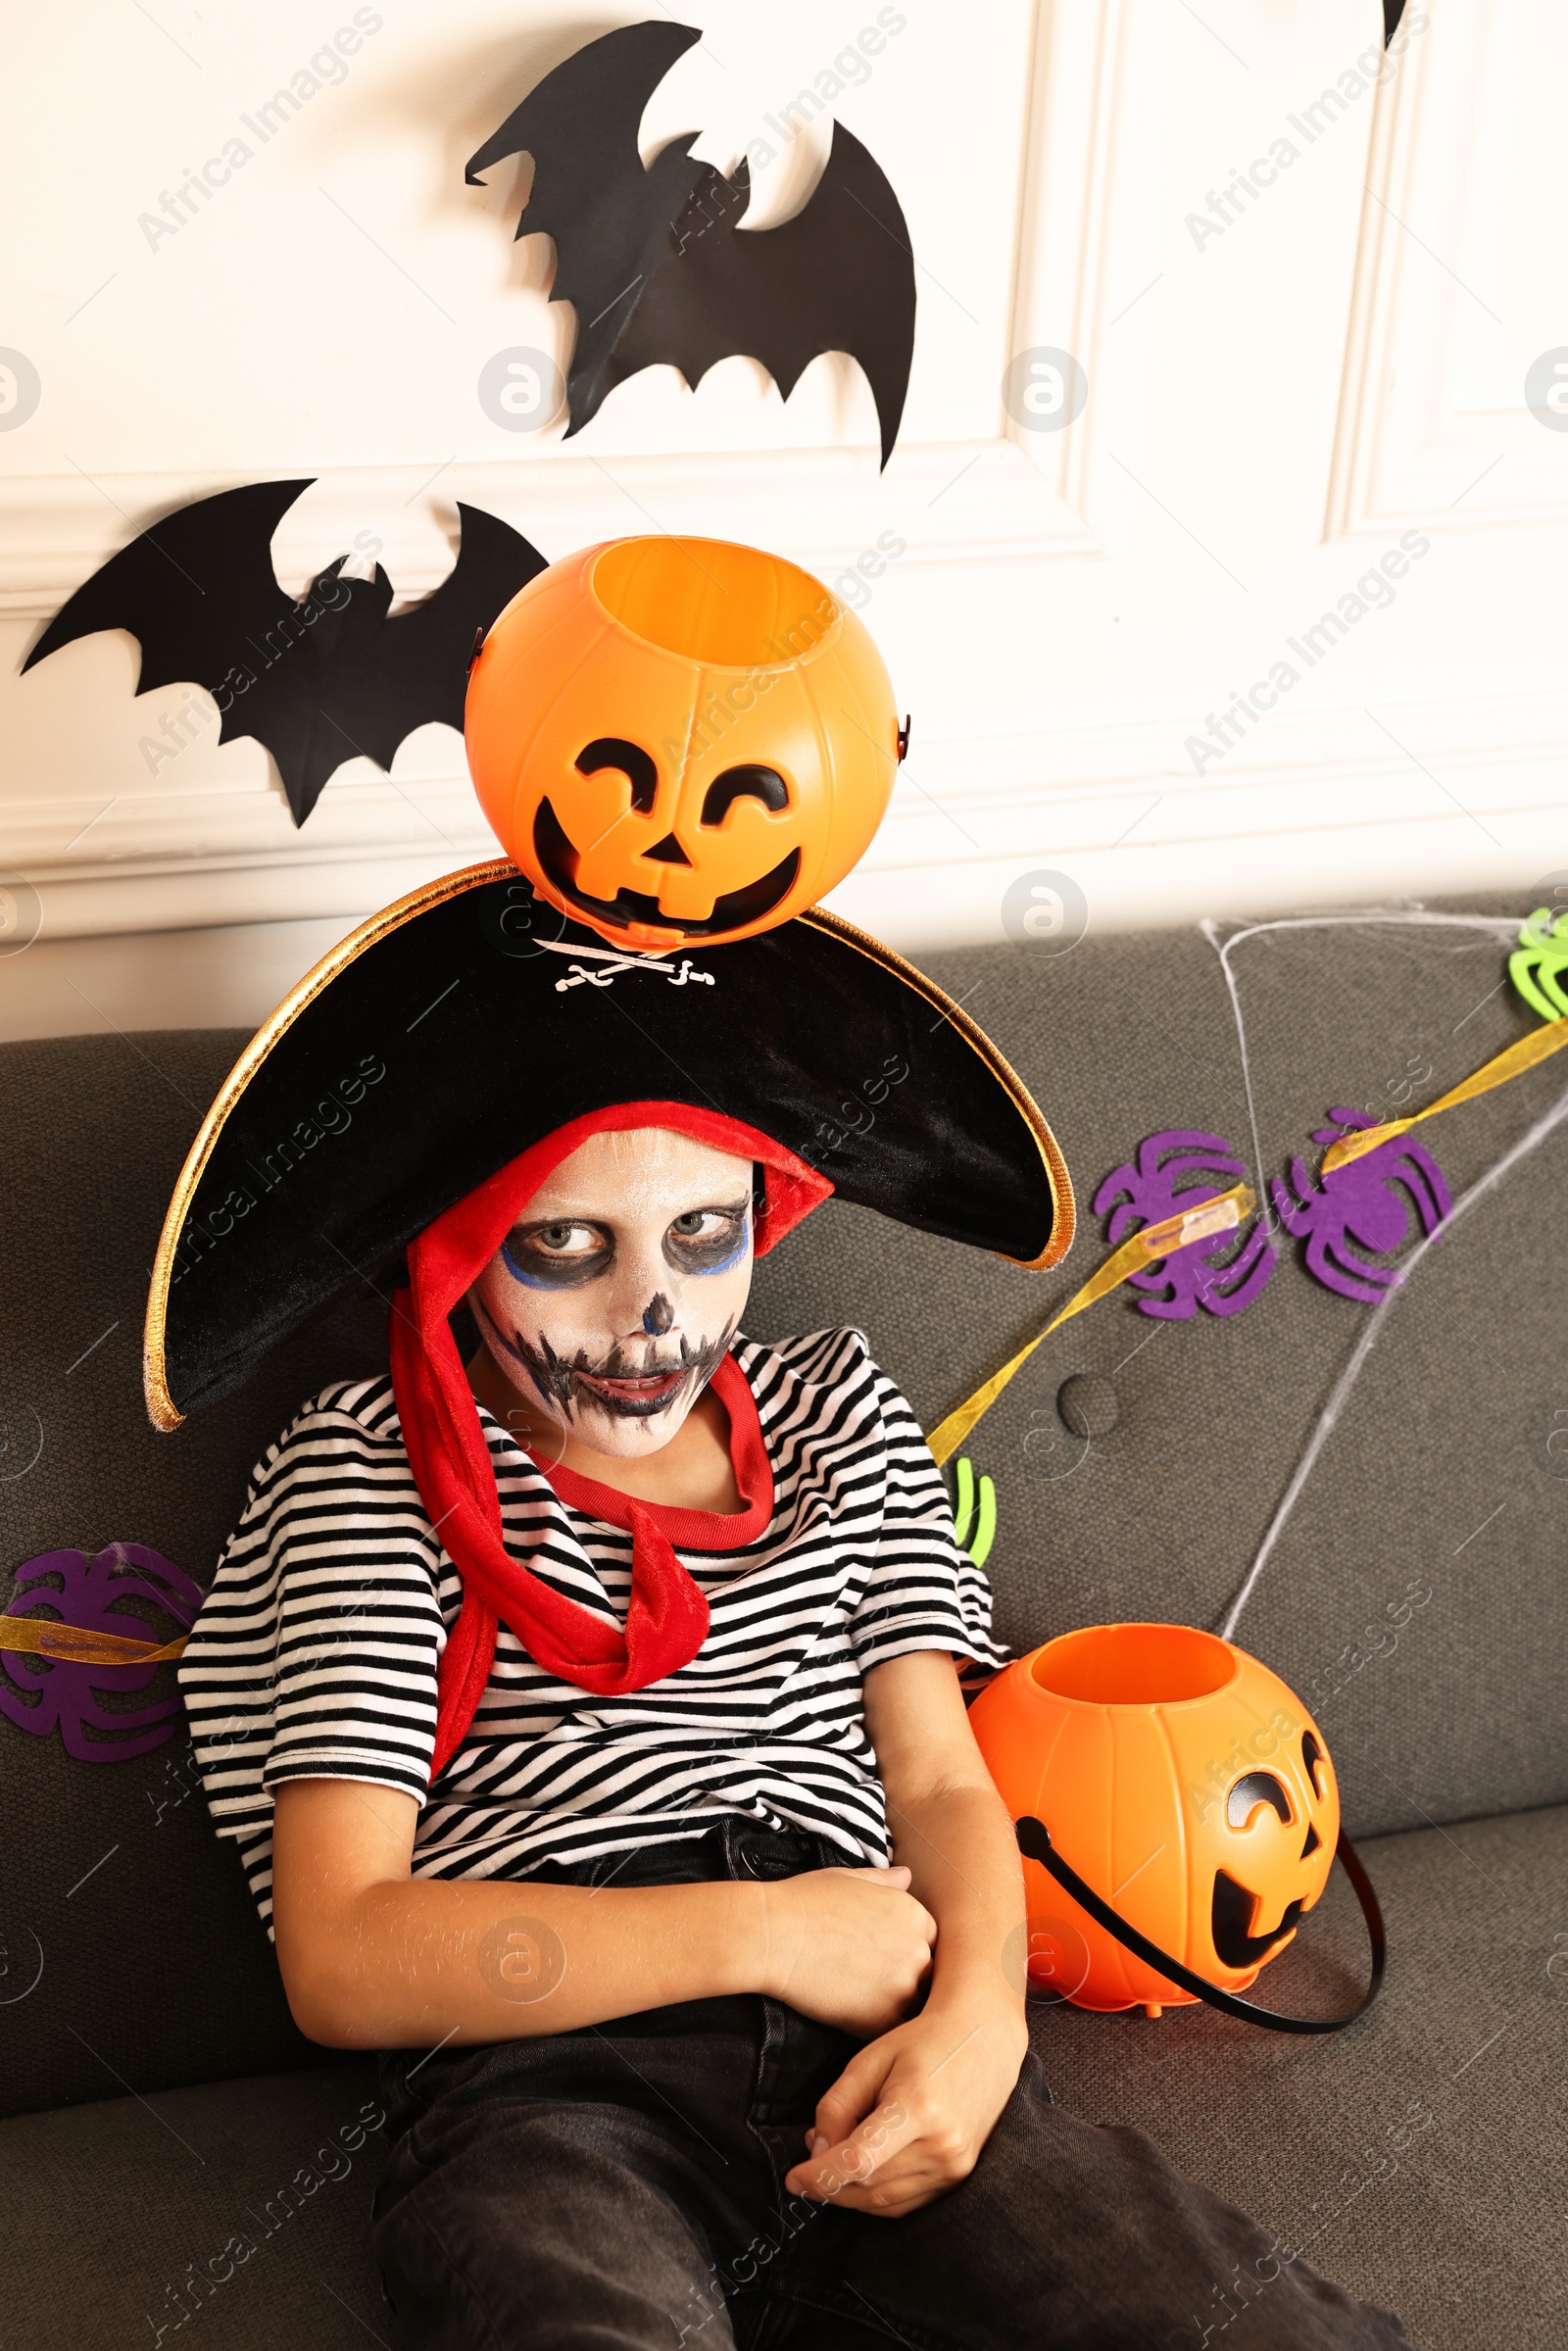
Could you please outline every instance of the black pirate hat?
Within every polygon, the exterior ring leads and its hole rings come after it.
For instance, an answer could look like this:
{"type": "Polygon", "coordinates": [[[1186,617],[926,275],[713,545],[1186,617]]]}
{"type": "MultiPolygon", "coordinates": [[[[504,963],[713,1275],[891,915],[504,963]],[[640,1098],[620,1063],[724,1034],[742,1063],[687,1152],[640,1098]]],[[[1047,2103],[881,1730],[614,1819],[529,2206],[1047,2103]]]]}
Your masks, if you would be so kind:
{"type": "Polygon", "coordinates": [[[1072,1240],[1075,1207],[1065,1164],[1045,1119],[1004,1057],[958,1006],[902,957],[841,920],[813,908],[760,935],[708,949],[624,954],[544,903],[509,861],[499,859],[439,879],[367,920],[297,985],[243,1053],[206,1118],[175,1188],[154,1265],[144,1340],[148,1412],[164,1430],[241,1384],[267,1351],[317,1310],[390,1259],[479,1184],[568,1122],[652,1096],[735,1120],[774,1140],[850,1201],[1041,1270],[1058,1262],[1072,1240]]]}

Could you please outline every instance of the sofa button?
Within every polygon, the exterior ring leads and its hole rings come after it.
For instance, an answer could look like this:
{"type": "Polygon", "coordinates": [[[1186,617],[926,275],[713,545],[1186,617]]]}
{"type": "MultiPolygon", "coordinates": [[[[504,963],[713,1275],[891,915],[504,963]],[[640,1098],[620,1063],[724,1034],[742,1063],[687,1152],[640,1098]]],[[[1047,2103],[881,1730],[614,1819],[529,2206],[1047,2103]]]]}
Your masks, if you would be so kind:
{"type": "Polygon", "coordinates": [[[1118,1425],[1119,1407],[1115,1390],[1110,1380],[1102,1375],[1077,1374],[1065,1379],[1057,1393],[1056,1405],[1059,1418],[1070,1433],[1080,1438],[1096,1440],[1108,1436],[1118,1425]]]}

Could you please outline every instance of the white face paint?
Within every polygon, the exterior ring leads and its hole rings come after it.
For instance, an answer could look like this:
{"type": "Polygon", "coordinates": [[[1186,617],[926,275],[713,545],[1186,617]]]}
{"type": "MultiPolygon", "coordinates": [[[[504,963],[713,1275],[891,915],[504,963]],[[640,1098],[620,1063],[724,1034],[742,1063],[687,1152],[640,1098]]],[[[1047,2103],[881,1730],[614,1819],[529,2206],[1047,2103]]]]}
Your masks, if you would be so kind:
{"type": "Polygon", "coordinates": [[[628,1460],[656,1453],[673,1439],[727,1350],[749,1295],[752,1266],[752,1164],[662,1128],[597,1134],[566,1158],[527,1203],[523,1215],[466,1294],[488,1350],[510,1386],[520,1395],[536,1431],[543,1422],[591,1451],[628,1460]]]}

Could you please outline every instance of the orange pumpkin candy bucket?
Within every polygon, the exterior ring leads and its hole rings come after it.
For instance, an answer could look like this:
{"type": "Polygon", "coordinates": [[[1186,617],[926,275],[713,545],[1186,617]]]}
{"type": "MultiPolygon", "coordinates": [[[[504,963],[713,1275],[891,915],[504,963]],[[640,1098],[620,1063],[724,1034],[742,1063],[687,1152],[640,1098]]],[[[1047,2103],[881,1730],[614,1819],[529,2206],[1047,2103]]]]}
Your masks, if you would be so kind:
{"type": "Polygon", "coordinates": [[[464,730],[475,791],[504,848],[547,901],[618,946],[647,951],[750,937],[812,904],[848,874],[878,829],[905,748],[887,671],[865,625],[809,574],[782,558],[733,542],[660,536],[607,542],[550,565],[514,598],[487,633],[470,671],[464,730]]]}
{"type": "Polygon", "coordinates": [[[1298,2033],[1337,2030],[1370,2004],[1386,1964],[1383,1927],[1372,1886],[1341,1826],[1337,1784],[1323,1736],[1288,1686],[1257,1660],[1218,1636],[1175,1624],[1120,1624],[1070,1631],[1009,1666],[977,1698],[969,1714],[986,1764],[1015,1822],[1026,1870],[1030,1984],[1098,2012],[1204,2000],[1232,2016],[1298,2033]],[[1373,1957],[1371,1984],[1354,2011],[1331,2018],[1291,2018],[1239,1998],[1321,1895],[1338,1853],[1367,1920],[1373,1957]]]}

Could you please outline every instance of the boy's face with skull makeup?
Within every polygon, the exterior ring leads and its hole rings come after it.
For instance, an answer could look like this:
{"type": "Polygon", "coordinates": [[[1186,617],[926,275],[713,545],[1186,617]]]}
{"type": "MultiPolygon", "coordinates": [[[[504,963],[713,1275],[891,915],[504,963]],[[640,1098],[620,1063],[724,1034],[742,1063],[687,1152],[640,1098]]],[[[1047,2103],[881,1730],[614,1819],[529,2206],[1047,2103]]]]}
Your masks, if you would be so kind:
{"type": "Polygon", "coordinates": [[[752,1164],[663,1128],[595,1134],[557,1167],[467,1293],[484,1344],[540,1435],[542,1422],[591,1450],[625,1460],[656,1453],[672,1440],[723,1357],[744,1310],[753,1270],[752,1164]]]}

